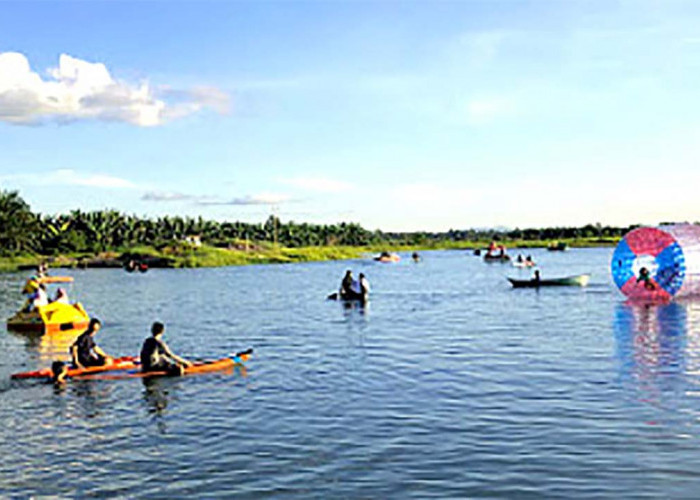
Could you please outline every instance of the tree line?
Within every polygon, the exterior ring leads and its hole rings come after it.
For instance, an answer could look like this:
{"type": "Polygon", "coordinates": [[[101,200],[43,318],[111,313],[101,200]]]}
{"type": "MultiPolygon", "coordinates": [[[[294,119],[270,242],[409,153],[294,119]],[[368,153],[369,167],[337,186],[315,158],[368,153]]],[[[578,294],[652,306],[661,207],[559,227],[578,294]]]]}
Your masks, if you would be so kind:
{"type": "Polygon", "coordinates": [[[293,221],[284,222],[272,215],[264,223],[224,222],[188,217],[171,217],[147,218],[124,214],[114,210],[86,211],[74,210],[69,213],[54,216],[35,213],[17,191],[0,191],[0,256],[11,256],[30,253],[53,255],[64,253],[96,253],[106,251],[121,251],[142,245],[159,248],[183,241],[187,237],[198,236],[203,244],[219,247],[229,247],[241,241],[277,243],[291,248],[314,246],[424,245],[429,246],[449,243],[471,242],[497,239],[506,242],[510,240],[542,240],[584,238],[614,238],[622,236],[633,227],[623,228],[588,224],[582,227],[559,227],[535,229],[493,230],[482,229],[452,230],[445,232],[394,232],[370,231],[355,223],[321,224],[297,223],[293,221]]]}

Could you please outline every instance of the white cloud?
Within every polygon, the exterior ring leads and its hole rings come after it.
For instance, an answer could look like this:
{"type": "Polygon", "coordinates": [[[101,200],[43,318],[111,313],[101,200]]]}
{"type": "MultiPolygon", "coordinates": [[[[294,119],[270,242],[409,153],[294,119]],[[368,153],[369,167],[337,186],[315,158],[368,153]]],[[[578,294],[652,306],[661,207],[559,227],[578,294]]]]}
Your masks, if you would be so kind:
{"type": "Polygon", "coordinates": [[[217,89],[199,88],[181,91],[161,89],[162,97],[146,82],[135,85],[113,79],[105,64],[88,62],[63,54],[59,57],[59,66],[48,71],[49,78],[45,80],[30,68],[29,61],[23,54],[15,52],[0,53],[0,120],[11,124],[34,125],[52,121],[63,122],[87,119],[123,122],[138,126],[154,126],[209,108],[223,113],[228,107],[228,96],[217,89]]]}
{"type": "Polygon", "coordinates": [[[146,201],[153,201],[157,202],[166,201],[186,201],[194,199],[193,196],[181,193],[172,192],[152,191],[148,191],[142,195],[141,200],[146,201]]]}
{"type": "Polygon", "coordinates": [[[141,201],[160,202],[172,202],[191,201],[200,204],[212,204],[216,203],[215,198],[211,196],[195,195],[178,192],[166,191],[146,191],[141,197],[141,201]]]}
{"type": "Polygon", "coordinates": [[[55,185],[68,186],[80,186],[102,188],[135,189],[139,187],[129,180],[104,174],[81,173],[71,169],[60,169],[53,171],[44,173],[32,174],[21,174],[0,176],[0,181],[10,181],[41,186],[51,186],[55,185]]]}
{"type": "Polygon", "coordinates": [[[255,195],[248,195],[234,198],[228,201],[201,201],[197,203],[201,205],[208,205],[212,206],[219,205],[274,205],[290,201],[289,197],[284,195],[269,193],[262,193],[255,195]]]}
{"type": "Polygon", "coordinates": [[[346,182],[320,177],[300,177],[296,178],[281,179],[279,182],[309,191],[332,193],[342,192],[351,190],[354,186],[351,184],[346,182]]]}

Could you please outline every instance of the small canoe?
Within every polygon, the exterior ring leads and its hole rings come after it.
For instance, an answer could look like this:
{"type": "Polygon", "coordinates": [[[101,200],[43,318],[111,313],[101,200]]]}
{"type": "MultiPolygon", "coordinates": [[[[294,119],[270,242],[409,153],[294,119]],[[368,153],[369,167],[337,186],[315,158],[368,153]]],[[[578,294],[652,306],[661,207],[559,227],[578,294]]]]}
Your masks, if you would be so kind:
{"type": "Polygon", "coordinates": [[[368,302],[368,294],[354,293],[349,296],[341,296],[339,292],[335,292],[327,295],[327,300],[353,301],[364,302],[368,302]]]}
{"type": "MultiPolygon", "coordinates": [[[[73,368],[69,367],[66,376],[70,377],[119,370],[129,370],[138,368],[140,362],[138,358],[133,356],[124,356],[126,357],[114,358],[111,363],[105,365],[80,368],[73,368]]],[[[34,371],[16,373],[11,375],[11,379],[22,379],[41,378],[48,379],[52,377],[52,371],[50,367],[34,371]]]]}
{"type": "Polygon", "coordinates": [[[550,251],[563,251],[567,250],[568,246],[565,242],[558,242],[548,245],[547,250],[550,251]]]}
{"type": "Polygon", "coordinates": [[[487,262],[500,262],[502,263],[510,261],[510,256],[506,254],[500,255],[491,255],[487,253],[487,254],[484,255],[484,261],[487,262]]]}
{"type": "Polygon", "coordinates": [[[400,256],[396,254],[391,254],[389,255],[383,255],[375,257],[374,260],[380,262],[384,263],[388,263],[399,262],[400,260],[400,256]]]}
{"type": "MultiPolygon", "coordinates": [[[[211,361],[206,361],[195,363],[191,366],[184,369],[184,375],[191,375],[212,372],[225,371],[233,368],[238,365],[241,365],[248,360],[252,353],[252,348],[229,358],[223,358],[211,361]]],[[[146,378],[172,376],[172,374],[165,371],[160,371],[144,372],[139,369],[132,369],[124,371],[116,371],[98,374],[88,374],[78,377],[81,379],[89,379],[112,380],[135,378],[146,378]]]]}
{"type": "Polygon", "coordinates": [[[547,286],[586,286],[588,283],[590,278],[590,274],[583,274],[579,275],[560,278],[533,280],[535,279],[521,280],[510,278],[508,278],[514,288],[537,288],[547,286]]]}
{"type": "Polygon", "coordinates": [[[74,278],[70,276],[44,276],[46,277],[39,278],[38,281],[43,284],[67,283],[72,283],[74,280],[74,278]]]}
{"type": "Polygon", "coordinates": [[[512,261],[512,266],[520,268],[534,267],[536,265],[535,262],[531,261],[523,261],[517,262],[519,261],[512,261]]]}

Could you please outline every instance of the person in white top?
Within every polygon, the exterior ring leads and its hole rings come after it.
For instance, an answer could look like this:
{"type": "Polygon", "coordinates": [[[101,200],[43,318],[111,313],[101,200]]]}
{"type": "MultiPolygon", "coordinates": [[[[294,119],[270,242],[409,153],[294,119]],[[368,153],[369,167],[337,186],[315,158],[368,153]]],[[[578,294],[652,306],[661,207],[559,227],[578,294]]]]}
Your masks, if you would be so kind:
{"type": "Polygon", "coordinates": [[[69,298],[68,298],[66,290],[63,288],[58,288],[55,297],[52,302],[56,302],[60,303],[69,304],[69,298]]]}
{"type": "Polygon", "coordinates": [[[368,280],[364,274],[360,272],[359,277],[359,281],[360,291],[363,295],[367,295],[369,293],[370,289],[370,285],[368,280]]]}

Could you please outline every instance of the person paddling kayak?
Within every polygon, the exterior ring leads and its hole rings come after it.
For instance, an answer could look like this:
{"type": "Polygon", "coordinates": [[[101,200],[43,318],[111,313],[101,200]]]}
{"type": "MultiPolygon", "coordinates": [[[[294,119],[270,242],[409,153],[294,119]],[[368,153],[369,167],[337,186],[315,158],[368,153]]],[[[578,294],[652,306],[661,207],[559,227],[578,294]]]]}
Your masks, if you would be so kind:
{"type": "Polygon", "coordinates": [[[191,362],[174,354],[162,339],[163,334],[165,330],[165,326],[159,322],[154,322],[151,328],[151,332],[152,336],[146,339],[143,344],[140,355],[142,372],[149,372],[164,371],[170,374],[176,375],[180,375],[184,374],[184,368],[192,366],[191,362]]]}
{"type": "Polygon", "coordinates": [[[87,328],[76,340],[72,345],[70,349],[73,365],[77,368],[81,368],[93,366],[101,366],[112,362],[112,358],[103,351],[94,341],[94,335],[101,329],[101,321],[96,318],[92,318],[89,323],[87,328]]]}

